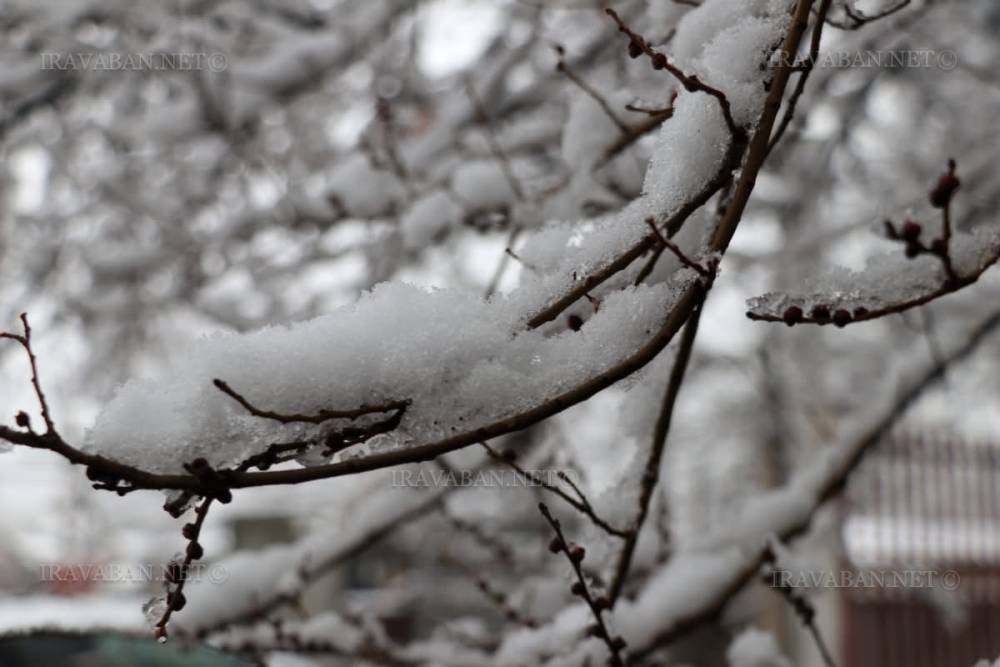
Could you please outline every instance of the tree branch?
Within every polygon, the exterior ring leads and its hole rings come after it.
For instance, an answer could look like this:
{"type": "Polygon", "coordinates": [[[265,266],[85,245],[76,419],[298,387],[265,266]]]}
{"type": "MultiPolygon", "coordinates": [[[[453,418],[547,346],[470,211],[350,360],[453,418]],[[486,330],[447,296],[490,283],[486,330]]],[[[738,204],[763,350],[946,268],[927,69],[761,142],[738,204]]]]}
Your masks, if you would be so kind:
{"type": "Polygon", "coordinates": [[[662,457],[671,425],[673,413],[679,393],[691,356],[704,304],[703,299],[685,326],[655,425],[652,444],[641,481],[639,501],[636,515],[625,542],[619,555],[609,589],[609,596],[613,605],[620,596],[630,569],[635,548],[646,517],[653,494],[659,480],[662,457]]]}
{"type": "Polygon", "coordinates": [[[392,411],[404,412],[411,402],[410,400],[392,401],[379,405],[363,405],[355,409],[341,410],[321,410],[316,415],[292,414],[284,414],[257,408],[244,397],[231,388],[226,382],[220,379],[213,379],[214,386],[237,402],[252,415],[280,422],[284,424],[295,423],[304,423],[319,424],[334,419],[355,419],[367,415],[392,411]]]}

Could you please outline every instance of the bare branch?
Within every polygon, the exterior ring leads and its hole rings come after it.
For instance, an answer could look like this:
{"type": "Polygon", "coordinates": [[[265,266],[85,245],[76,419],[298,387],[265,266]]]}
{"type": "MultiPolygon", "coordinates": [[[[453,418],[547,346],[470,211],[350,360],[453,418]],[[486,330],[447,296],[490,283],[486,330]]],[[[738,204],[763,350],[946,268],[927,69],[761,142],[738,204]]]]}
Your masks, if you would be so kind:
{"type": "Polygon", "coordinates": [[[269,419],[283,423],[303,423],[320,424],[335,419],[348,419],[355,420],[362,416],[393,411],[405,411],[410,404],[411,400],[393,401],[379,405],[363,405],[355,409],[341,410],[322,410],[315,415],[307,415],[294,413],[284,414],[257,408],[241,395],[234,390],[224,381],[220,379],[214,379],[213,384],[221,391],[235,400],[253,416],[269,419]]]}
{"type": "Polygon", "coordinates": [[[582,598],[590,609],[596,623],[589,629],[591,635],[603,640],[607,646],[610,654],[609,664],[618,667],[625,667],[621,654],[626,647],[625,640],[620,636],[611,636],[602,614],[611,608],[611,603],[606,596],[594,596],[586,580],[581,564],[585,557],[585,550],[580,546],[566,540],[560,522],[554,518],[544,503],[539,503],[539,510],[552,528],[555,534],[548,548],[553,553],[564,553],[572,566],[576,579],[571,588],[572,593],[582,598]]]}
{"type": "MultiPolygon", "coordinates": [[[[28,357],[31,371],[31,382],[38,401],[42,417],[46,426],[46,434],[55,434],[54,424],[45,395],[41,387],[38,370],[37,359],[32,348],[31,337],[32,331],[28,319],[27,313],[21,313],[20,318],[23,329],[23,335],[19,335],[0,331],[0,339],[9,339],[18,342],[23,348],[28,357]]],[[[26,424],[19,424],[30,430],[30,422],[25,420],[26,424]]]]}
{"type": "Polygon", "coordinates": [[[566,502],[577,511],[585,515],[597,526],[609,534],[621,538],[627,537],[628,532],[613,527],[597,514],[589,502],[567,475],[559,475],[561,479],[571,486],[577,494],[578,499],[574,498],[558,487],[549,483],[541,476],[533,472],[523,469],[508,452],[500,453],[496,451],[483,441],[481,445],[494,460],[510,467],[519,474],[527,478],[547,491],[557,496],[566,502]]]}
{"type": "Polygon", "coordinates": [[[644,53],[648,56],[654,69],[660,70],[664,69],[677,79],[685,89],[691,92],[703,92],[715,98],[718,102],[722,111],[726,124],[736,143],[742,143],[746,138],[744,129],[738,126],[733,117],[729,100],[722,91],[707,84],[700,80],[697,75],[688,75],[671,63],[665,55],[653,49],[643,37],[631,30],[614,9],[608,8],[604,11],[616,22],[620,31],[629,37],[629,55],[634,58],[638,57],[644,53]]]}
{"type": "Polygon", "coordinates": [[[168,637],[167,627],[173,612],[182,610],[187,603],[183,591],[189,569],[193,561],[201,559],[205,553],[198,540],[213,499],[209,497],[204,499],[196,509],[194,522],[186,524],[183,528],[183,535],[189,541],[185,552],[185,556],[181,564],[173,563],[168,572],[166,603],[166,608],[156,625],[154,634],[158,641],[165,642],[168,637]]]}

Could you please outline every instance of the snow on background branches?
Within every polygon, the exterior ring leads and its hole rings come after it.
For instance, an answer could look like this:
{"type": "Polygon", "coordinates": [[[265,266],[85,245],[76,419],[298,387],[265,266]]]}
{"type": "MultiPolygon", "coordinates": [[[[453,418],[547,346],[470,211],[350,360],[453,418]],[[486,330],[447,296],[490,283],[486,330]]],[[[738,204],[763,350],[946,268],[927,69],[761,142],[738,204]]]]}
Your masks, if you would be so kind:
{"type": "MultiPolygon", "coordinates": [[[[867,452],[900,423],[995,441],[998,222],[994,135],[997,11],[991,2],[777,0],[595,3],[340,1],[177,3],[13,2],[0,27],[13,46],[1,77],[4,215],[0,225],[0,367],[4,415],[1,500],[37,511],[0,513],[10,543],[14,596],[0,603],[0,629],[46,624],[143,630],[142,605],[159,638],[196,639],[277,665],[289,655],[336,664],[568,665],[601,664],[788,664],[789,644],[760,629],[759,573],[803,554],[838,552],[837,517],[828,509],[867,452]],[[79,582],[109,613],[81,613],[30,572],[37,563],[150,563],[166,564],[164,581],[79,582]],[[956,69],[833,68],[820,53],[920,48],[956,55],[956,69]],[[188,70],[87,67],[73,54],[131,54],[214,54],[217,67],[188,70]],[[248,544],[246,526],[267,518],[285,527],[281,544],[248,544]],[[351,588],[368,561],[384,564],[368,595],[351,588]],[[499,469],[516,475],[511,486],[472,483],[499,469]],[[343,594],[317,602],[332,577],[343,594]]],[[[809,639],[808,660],[835,661],[828,610],[799,591],[776,589],[809,639]]]]}

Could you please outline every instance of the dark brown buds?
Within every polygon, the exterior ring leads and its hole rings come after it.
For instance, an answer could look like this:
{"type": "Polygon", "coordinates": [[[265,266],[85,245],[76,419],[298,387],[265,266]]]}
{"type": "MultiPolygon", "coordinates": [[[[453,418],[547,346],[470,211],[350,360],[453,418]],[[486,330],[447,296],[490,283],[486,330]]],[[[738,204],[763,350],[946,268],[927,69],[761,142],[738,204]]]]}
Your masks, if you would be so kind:
{"type": "Polygon", "coordinates": [[[829,307],[821,304],[813,307],[809,315],[818,323],[825,323],[829,321],[831,317],[829,307]]]}
{"type": "Polygon", "coordinates": [[[583,561],[585,556],[585,552],[584,548],[576,544],[570,544],[568,551],[568,555],[571,560],[575,563],[579,563],[583,561]]]}
{"type": "Polygon", "coordinates": [[[922,227],[919,223],[912,220],[906,220],[903,225],[900,232],[900,238],[909,242],[913,242],[918,240],[922,232],[922,227]]]}
{"type": "Polygon", "coordinates": [[[573,595],[579,596],[583,596],[585,593],[585,586],[580,582],[578,581],[573,583],[570,590],[573,595]]]}
{"type": "Polygon", "coordinates": [[[182,528],[182,535],[185,539],[189,540],[193,540],[197,538],[198,529],[196,525],[192,523],[186,523],[182,528]]]}
{"type": "Polygon", "coordinates": [[[564,547],[563,540],[558,537],[554,537],[550,542],[548,547],[550,552],[554,553],[559,553],[564,547]]]}
{"type": "Polygon", "coordinates": [[[204,554],[203,547],[197,541],[193,541],[188,544],[187,553],[188,557],[192,560],[197,560],[202,558],[204,554]]]}
{"type": "Polygon", "coordinates": [[[656,53],[651,57],[653,69],[660,70],[667,68],[667,59],[665,55],[661,53],[656,53]]]}
{"type": "Polygon", "coordinates": [[[30,418],[28,414],[20,410],[15,417],[15,421],[16,425],[22,428],[30,429],[30,418]]]}
{"type": "Polygon", "coordinates": [[[594,600],[594,605],[597,609],[601,611],[606,610],[610,608],[610,601],[607,596],[601,595],[594,600]]]}
{"type": "Polygon", "coordinates": [[[641,56],[643,52],[642,46],[634,40],[629,43],[628,50],[628,54],[630,58],[635,59],[641,56]]]}
{"type": "Polygon", "coordinates": [[[850,312],[845,309],[837,309],[832,315],[833,323],[838,327],[843,327],[850,323],[853,319],[850,312]]]}
{"type": "Polygon", "coordinates": [[[620,651],[625,649],[627,645],[623,637],[617,636],[611,640],[610,644],[610,648],[614,651],[620,651]]]}
{"type": "Polygon", "coordinates": [[[956,164],[953,159],[948,162],[948,172],[942,175],[937,184],[930,193],[929,199],[932,206],[940,209],[948,206],[955,192],[959,189],[961,182],[956,173],[956,164]]]}
{"type": "Polygon", "coordinates": [[[186,606],[186,598],[182,592],[178,590],[169,594],[167,601],[169,606],[176,611],[180,611],[186,606]]]}
{"type": "Polygon", "coordinates": [[[803,312],[801,308],[797,306],[791,306],[784,311],[783,320],[788,326],[792,326],[802,321],[803,316],[803,312]]]}

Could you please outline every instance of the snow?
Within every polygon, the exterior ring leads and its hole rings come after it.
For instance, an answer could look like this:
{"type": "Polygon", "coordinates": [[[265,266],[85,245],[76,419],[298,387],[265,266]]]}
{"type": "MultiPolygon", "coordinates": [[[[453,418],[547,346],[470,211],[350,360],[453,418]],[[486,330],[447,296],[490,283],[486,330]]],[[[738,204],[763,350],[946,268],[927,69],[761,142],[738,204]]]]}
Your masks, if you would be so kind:
{"type": "Polygon", "coordinates": [[[763,81],[768,54],[776,46],[789,19],[788,11],[789,3],[784,0],[753,0],[737,3],[726,0],[707,0],[697,9],[686,13],[677,24],[677,31],[671,46],[671,55],[687,74],[696,73],[708,84],[725,92],[732,108],[734,118],[738,124],[746,125],[754,121],[759,114],[766,96],[763,81]]]}
{"type": "Polygon", "coordinates": [[[296,628],[296,634],[301,638],[307,641],[311,640],[331,642],[343,651],[347,652],[355,650],[362,642],[362,632],[356,627],[348,623],[336,613],[326,612],[312,617],[296,628]]]}
{"type": "Polygon", "coordinates": [[[57,628],[63,630],[92,630],[96,629],[117,630],[129,632],[142,631],[146,628],[140,608],[143,602],[139,595],[109,595],[105,593],[96,593],[69,597],[37,594],[25,596],[7,596],[0,604],[0,633],[45,628],[57,628]]]}
{"type": "Polygon", "coordinates": [[[685,93],[678,96],[673,117],[664,125],[656,141],[653,156],[648,167],[643,187],[644,200],[649,216],[661,211],[673,211],[693,192],[704,186],[719,170],[730,142],[730,135],[717,100],[709,95],[700,93],[685,93]],[[683,160],[678,156],[691,156],[683,160]]]}
{"type": "Polygon", "coordinates": [[[502,17],[498,7],[482,0],[437,0],[423,8],[420,19],[420,28],[422,32],[421,48],[417,56],[419,65],[430,77],[443,77],[455,74],[476,61],[496,33],[502,17]],[[448,48],[440,48],[446,44],[448,48]]]}
{"type": "MultiPolygon", "coordinates": [[[[273,442],[319,437],[348,423],[341,419],[319,425],[283,425],[251,415],[211,384],[221,378],[258,408],[275,412],[313,414],[325,409],[347,409],[402,400],[411,401],[399,428],[381,443],[382,449],[424,443],[508,417],[535,406],[622,361],[647,341],[679,294],[696,276],[682,268],[658,283],[634,288],[613,282],[604,288],[619,291],[599,294],[600,306],[579,331],[525,331],[525,320],[573,286],[578,278],[612,260],[647,235],[646,217],[672,212],[717,173],[730,138],[716,99],[704,93],[680,91],[674,117],[661,127],[640,198],[619,211],[594,220],[554,223],[524,241],[526,267],[520,288],[487,301],[462,289],[426,290],[402,284],[380,284],[351,305],[314,320],[240,335],[220,334],[192,341],[159,377],[132,380],[120,388],[88,433],[85,448],[157,472],[180,472],[184,463],[203,456],[215,467],[234,465],[273,442]]],[[[756,2],[740,5],[709,0],[683,17],[700,42],[683,47],[682,54],[711,80],[730,58],[753,59],[737,47],[745,40],[753,50],[779,37],[785,21],[782,2],[756,2]]],[[[355,217],[391,214],[405,194],[395,175],[375,168],[362,153],[340,164],[330,178],[330,188],[355,217]]],[[[455,197],[473,207],[493,207],[512,203],[514,193],[496,158],[459,164],[451,180],[455,197]]],[[[741,113],[756,112],[762,102],[764,69],[749,67],[719,82],[741,113]]],[[[446,220],[457,213],[438,193],[409,210],[402,227],[409,236],[436,233],[435,207],[446,220]]],[[[679,237],[696,258],[704,232],[693,226],[679,237]]]]}
{"type": "Polygon", "coordinates": [[[228,628],[224,631],[212,636],[209,644],[223,649],[245,645],[264,647],[280,645],[281,641],[291,638],[305,645],[312,643],[333,648],[332,654],[350,655],[360,649],[365,638],[362,630],[348,622],[335,612],[322,612],[300,622],[287,621],[280,624],[280,637],[271,621],[257,621],[244,626],[228,628]]]}
{"type": "Polygon", "coordinates": [[[716,600],[732,584],[733,574],[746,569],[754,556],[746,549],[738,545],[720,549],[680,551],[674,554],[667,564],[651,577],[641,594],[635,601],[621,601],[615,610],[614,619],[630,648],[639,649],[651,645],[660,633],[674,627],[676,623],[716,600]]]}
{"type": "MultiPolygon", "coordinates": [[[[738,511],[703,534],[678,545],[670,560],[652,574],[635,601],[620,600],[613,613],[613,625],[624,636],[631,650],[641,650],[654,645],[658,638],[692,617],[731,597],[730,591],[758,568],[761,552],[765,545],[774,543],[774,536],[787,535],[807,526],[831,481],[844,473],[856,453],[858,444],[891,412],[895,401],[926,374],[931,362],[913,363],[918,350],[911,350],[909,354],[900,354],[898,364],[885,369],[885,386],[873,393],[881,398],[868,404],[863,414],[842,427],[835,440],[793,475],[785,486],[761,493],[745,501],[738,511]]],[[[529,631],[521,630],[507,639],[522,658],[533,651],[537,657],[570,634],[574,619],[569,610],[586,608],[579,605],[568,608],[549,625],[529,631]]],[[[584,624],[581,620],[576,631],[581,632],[584,624]]],[[[921,346],[919,354],[927,355],[921,346]]]]}
{"type": "Polygon", "coordinates": [[[346,160],[334,170],[329,179],[329,191],[336,196],[351,216],[362,218],[372,218],[392,213],[405,197],[405,189],[397,177],[392,173],[374,168],[366,156],[359,154],[346,160]]]}
{"type": "Polygon", "coordinates": [[[599,640],[592,638],[582,638],[583,629],[593,621],[592,613],[586,605],[579,603],[565,608],[557,614],[550,624],[540,629],[520,629],[508,635],[498,650],[496,664],[501,667],[512,667],[531,664],[553,664],[545,661],[546,657],[572,651],[572,657],[563,655],[565,662],[558,662],[554,664],[586,664],[587,656],[594,661],[603,661],[607,655],[607,649],[599,640]]]}
{"type": "Polygon", "coordinates": [[[231,466],[273,443],[318,436],[343,424],[285,425],[251,415],[211,383],[220,377],[257,407],[277,412],[315,414],[324,409],[344,409],[396,400],[412,400],[394,437],[399,444],[446,437],[458,428],[453,424],[483,425],[534,405],[626,357],[653,332],[676,293],[671,285],[643,286],[607,296],[600,309],[579,332],[567,331],[549,338],[537,331],[524,331],[516,299],[498,298],[488,302],[475,294],[458,290],[423,290],[409,285],[381,284],[355,304],[308,322],[241,335],[219,334],[191,342],[183,356],[172,360],[171,378],[134,380],[122,387],[102,412],[88,435],[86,448],[152,470],[181,472],[184,463],[203,456],[215,467],[231,466]]]}
{"type": "MultiPolygon", "coordinates": [[[[788,20],[787,3],[780,0],[758,0],[754,2],[732,3],[727,0],[709,0],[696,9],[685,14],[678,24],[670,55],[687,75],[696,74],[707,84],[723,91],[729,102],[734,121],[744,127],[751,125],[762,111],[767,92],[764,86],[767,56],[778,40],[788,20]]],[[[674,117],[662,127],[647,174],[643,191],[648,197],[651,212],[674,209],[692,192],[705,183],[717,172],[731,138],[718,100],[706,93],[681,90],[675,103],[674,117]]]]}
{"type": "MultiPolygon", "coordinates": [[[[86,448],[150,470],[177,472],[184,462],[203,455],[215,466],[232,465],[275,441],[320,436],[330,430],[369,421],[287,426],[250,415],[211,384],[222,378],[258,407],[279,412],[315,412],[402,399],[412,400],[398,430],[356,448],[350,455],[422,444],[496,421],[547,400],[618,362],[644,342],[692,279],[667,252],[644,287],[621,290],[635,276],[632,268],[593,292],[600,306],[582,299],[570,310],[586,321],[580,332],[565,331],[561,320],[538,332],[526,331],[524,321],[590,271],[603,265],[649,233],[644,218],[672,212],[718,172],[731,138],[716,100],[705,93],[678,91],[675,114],[650,141],[654,151],[637,202],[599,218],[579,219],[579,205],[562,208],[568,219],[547,221],[540,231],[522,236],[521,287],[489,300],[464,289],[424,289],[399,283],[379,285],[352,304],[314,320],[240,335],[220,334],[180,343],[184,350],[167,368],[121,386],[87,436],[86,448]]],[[[669,564],[653,572],[648,586],[636,600],[622,600],[609,621],[637,649],[723,595],[741,572],[754,565],[763,541],[806,520],[818,501],[823,481],[843,460],[834,449],[785,487],[759,496],[678,548],[669,564]]],[[[190,582],[188,607],[176,616],[178,628],[195,631],[301,589],[306,577],[364,543],[372,531],[435,497],[377,492],[380,478],[353,504],[336,507],[341,516],[301,542],[233,555],[216,563],[226,572],[227,582],[190,582]]],[[[512,205],[515,198],[499,162],[466,137],[477,157],[464,163],[431,164],[433,188],[407,192],[398,178],[361,155],[338,163],[329,176],[330,189],[353,217],[396,217],[404,249],[415,252],[462,223],[463,206],[489,208],[512,205]]],[[[761,64],[784,24],[788,1],[705,1],[697,9],[665,2],[648,5],[666,32],[679,16],[682,25],[671,47],[682,68],[727,91],[737,123],[750,126],[759,112],[764,93],[761,64]]],[[[636,485],[618,489],[615,481],[638,479],[649,443],[643,429],[653,422],[671,360],[666,353],[649,366],[615,425],[600,402],[587,413],[564,412],[566,438],[590,442],[562,448],[575,454],[595,443],[605,451],[579,459],[607,463],[584,488],[602,516],[621,526],[636,510],[636,485]]],[[[580,637],[592,619],[588,610],[568,597],[564,578],[540,576],[544,628],[514,630],[501,640],[499,664],[600,664],[607,655],[601,642],[580,637]]],[[[879,259],[863,273],[834,272],[799,297],[864,302],[923,292],[938,285],[941,265],[931,257],[902,262],[897,248],[890,263],[879,259]]],[[[575,171],[571,204],[578,205],[595,184],[585,168],[594,165],[619,131],[590,97],[574,90],[561,142],[560,156],[575,171]]],[[[460,138],[459,128],[472,116],[466,100],[433,109],[438,126],[401,152],[409,167],[425,168],[421,156],[460,138]]],[[[771,636],[751,627],[734,639],[727,656],[731,667],[787,665],[771,636]]],[[[110,275],[147,268],[160,258],[160,247],[116,244],[87,258],[94,269],[110,275]]],[[[327,61],[336,56],[337,44],[315,41],[284,52],[260,73],[262,88],[281,83],[302,54],[327,61]]],[[[437,638],[409,646],[406,655],[436,664],[480,665],[480,656],[437,638]]],[[[335,614],[324,614],[296,627],[296,633],[356,647],[359,631],[335,614]]],[[[957,235],[954,254],[960,271],[976,271],[986,260],[979,237],[957,235]]],[[[708,220],[695,216],[676,239],[697,257],[708,220]]],[[[597,564],[614,553],[587,527],[581,539],[597,564]]],[[[657,566],[647,529],[637,548],[635,572],[657,566]]],[[[664,99],[677,83],[661,72],[664,99]]],[[[623,93],[610,93],[613,108],[621,108],[623,93]]],[[[326,217],[318,207],[306,217],[326,217]]],[[[163,120],[188,120],[162,113],[163,120]]]]}
{"type": "Polygon", "coordinates": [[[729,667],[791,667],[791,663],[783,656],[774,637],[771,633],[751,627],[741,632],[731,643],[726,654],[729,667]]]}
{"type": "Polygon", "coordinates": [[[384,528],[438,502],[447,489],[428,490],[392,487],[390,475],[379,473],[352,479],[350,484],[343,484],[337,497],[330,501],[340,508],[350,508],[299,541],[255,550],[240,551],[211,563],[208,568],[210,576],[190,580],[185,587],[188,605],[174,615],[174,626],[192,634],[242,616],[249,611],[273,604],[285,596],[298,596],[306,584],[339,560],[351,554],[384,528]]]}
{"type": "Polygon", "coordinates": [[[462,210],[447,193],[438,190],[419,198],[400,219],[400,229],[405,247],[415,250],[428,246],[436,237],[459,224],[462,217],[462,210]]]}
{"type": "Polygon", "coordinates": [[[500,163],[495,160],[475,160],[459,166],[453,174],[452,189],[457,197],[472,209],[492,209],[511,204],[515,196],[508,179],[500,163]]]}
{"type": "MultiPolygon", "coordinates": [[[[698,9],[687,12],[678,23],[677,32],[671,44],[671,54],[682,62],[690,62],[697,59],[705,50],[707,44],[722,32],[738,24],[742,26],[751,25],[753,18],[766,16],[773,17],[780,21],[786,21],[782,17],[786,16],[790,4],[783,0],[749,0],[737,3],[726,0],[710,0],[702,3],[698,9]]],[[[727,63],[728,68],[734,63],[727,63]]]]}

